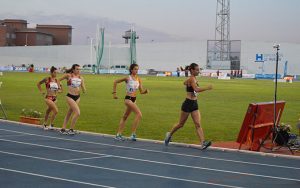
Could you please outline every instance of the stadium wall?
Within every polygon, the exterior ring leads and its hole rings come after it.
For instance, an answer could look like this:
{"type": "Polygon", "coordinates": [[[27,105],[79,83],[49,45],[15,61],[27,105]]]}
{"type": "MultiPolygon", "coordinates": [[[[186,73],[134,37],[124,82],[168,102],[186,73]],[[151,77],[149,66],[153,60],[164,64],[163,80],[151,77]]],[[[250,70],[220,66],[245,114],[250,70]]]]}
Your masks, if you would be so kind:
{"type": "MultiPolygon", "coordinates": [[[[88,45],[69,45],[67,46],[54,46],[0,47],[0,66],[29,64],[33,64],[38,67],[49,67],[53,65],[59,67],[69,67],[74,63],[82,65],[96,62],[95,61],[95,53],[93,49],[91,57],[91,47],[88,45]]],[[[175,71],[177,67],[188,65],[192,62],[198,63],[204,68],[206,64],[206,41],[194,41],[192,42],[178,42],[158,43],[154,42],[148,43],[137,43],[137,61],[140,65],[142,69],[152,69],[166,71],[175,71]]],[[[262,54],[271,56],[275,54],[275,50],[273,48],[273,43],[269,42],[260,42],[242,41],[241,52],[241,68],[245,70],[249,73],[261,73],[270,74],[274,73],[275,67],[274,61],[256,62],[258,56],[262,54]],[[262,65],[264,68],[264,72],[262,72],[262,65]]],[[[279,73],[283,73],[285,61],[288,61],[288,74],[300,74],[300,44],[282,43],[280,52],[281,56],[281,60],[279,64],[279,73]]],[[[110,48],[106,44],[104,50],[102,66],[105,67],[110,67],[114,65],[129,64],[129,47],[123,44],[112,45],[110,48]]]]}

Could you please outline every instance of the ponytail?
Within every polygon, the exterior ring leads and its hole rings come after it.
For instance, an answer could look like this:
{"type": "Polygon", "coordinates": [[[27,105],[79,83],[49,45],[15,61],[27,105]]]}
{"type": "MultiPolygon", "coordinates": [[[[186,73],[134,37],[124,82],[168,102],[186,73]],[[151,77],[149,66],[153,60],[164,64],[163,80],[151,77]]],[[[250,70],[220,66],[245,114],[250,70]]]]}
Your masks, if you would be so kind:
{"type": "Polygon", "coordinates": [[[77,67],[81,66],[77,64],[73,64],[71,68],[66,70],[65,72],[68,73],[73,73],[76,67],[77,67]]]}
{"type": "Polygon", "coordinates": [[[56,69],[57,71],[57,68],[53,66],[50,68],[50,73],[53,73],[56,69]]]}
{"type": "Polygon", "coordinates": [[[186,70],[190,70],[189,71],[193,70],[197,67],[199,66],[199,65],[195,63],[191,63],[190,65],[186,67],[186,70]]]}

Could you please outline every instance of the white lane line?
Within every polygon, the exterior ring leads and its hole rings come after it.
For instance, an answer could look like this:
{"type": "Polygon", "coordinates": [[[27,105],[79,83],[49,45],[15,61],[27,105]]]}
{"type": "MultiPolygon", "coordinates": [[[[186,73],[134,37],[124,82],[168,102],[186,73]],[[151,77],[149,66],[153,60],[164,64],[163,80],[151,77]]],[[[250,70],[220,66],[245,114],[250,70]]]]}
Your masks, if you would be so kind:
{"type": "Polygon", "coordinates": [[[27,135],[21,134],[15,134],[11,135],[1,135],[0,138],[5,137],[14,137],[25,136],[27,135]]]}
{"type": "Polygon", "coordinates": [[[102,169],[112,171],[126,173],[138,175],[147,176],[165,179],[169,179],[174,180],[187,182],[192,183],[203,184],[217,186],[235,188],[242,188],[242,187],[226,185],[224,184],[219,184],[201,181],[190,180],[188,179],[176,178],[167,176],[163,176],[152,174],[143,173],[131,171],[129,171],[117,169],[102,167],[98,166],[88,165],[77,163],[61,161],[47,158],[37,157],[29,155],[25,155],[21,154],[8,152],[2,151],[0,151],[0,153],[11,155],[18,156],[35,159],[48,161],[60,163],[69,164],[73,165],[86,167],[98,169],[102,169]]]}
{"type": "Polygon", "coordinates": [[[76,159],[64,160],[60,160],[63,162],[67,162],[74,161],[83,160],[98,159],[102,158],[113,157],[110,155],[105,155],[96,157],[80,158],[76,159]]]}
{"type": "MultiPolygon", "coordinates": [[[[205,170],[209,171],[213,171],[218,172],[235,174],[249,176],[260,177],[274,179],[284,180],[291,181],[295,181],[300,182],[300,179],[296,179],[281,177],[264,175],[258,174],[241,172],[225,170],[217,169],[202,167],[196,167],[184,165],[175,164],[149,160],[140,159],[136,158],[122,157],[123,156],[110,155],[111,157],[120,158],[131,160],[146,162],[151,163],[166,165],[173,166],[189,168],[205,170]]],[[[35,146],[48,148],[60,150],[76,152],[81,153],[97,155],[103,156],[104,154],[97,153],[79,150],[70,149],[66,148],[56,147],[44,145],[30,143],[4,139],[0,139],[0,140],[10,142],[19,144],[35,146]]]]}
{"type": "Polygon", "coordinates": [[[23,174],[34,176],[41,177],[49,179],[51,179],[63,181],[74,183],[85,185],[93,186],[98,187],[110,188],[114,188],[116,187],[107,186],[99,184],[95,184],[86,182],[79,181],[68,179],[61,178],[57,177],[44,175],[40,174],[36,174],[34,173],[28,172],[17,170],[5,168],[1,168],[0,166],[0,170],[23,174]]]}
{"type": "Polygon", "coordinates": [[[27,133],[16,131],[8,130],[4,129],[0,129],[1,130],[9,132],[14,132],[28,135],[46,138],[49,138],[57,140],[63,140],[67,141],[84,143],[98,145],[114,147],[119,148],[135,150],[143,151],[148,152],[157,153],[168,154],[177,156],[181,156],[188,157],[205,159],[212,160],[228,162],[244,164],[250,165],[254,165],[271,167],[280,168],[291,169],[300,170],[300,168],[298,167],[286,166],[269,164],[265,163],[261,163],[251,162],[236,160],[225,159],[212,157],[206,157],[202,156],[185,154],[179,153],[169,152],[154,150],[139,148],[124,146],[109,144],[107,144],[95,142],[81,140],[77,140],[64,138],[49,136],[35,134],[31,133],[27,133]]]}

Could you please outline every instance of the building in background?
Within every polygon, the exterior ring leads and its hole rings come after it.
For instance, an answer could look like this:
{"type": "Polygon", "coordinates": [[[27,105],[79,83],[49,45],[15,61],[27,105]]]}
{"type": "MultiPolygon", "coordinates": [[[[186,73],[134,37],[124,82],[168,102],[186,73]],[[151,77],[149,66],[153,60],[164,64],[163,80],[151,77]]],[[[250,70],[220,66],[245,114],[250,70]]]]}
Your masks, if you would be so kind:
{"type": "Polygon", "coordinates": [[[53,35],[54,36],[53,41],[53,45],[71,45],[72,43],[72,27],[68,25],[43,25],[37,24],[36,29],[38,31],[48,33],[53,35]]]}
{"type": "Polygon", "coordinates": [[[0,46],[15,46],[16,38],[16,31],[27,28],[27,24],[28,24],[26,20],[14,19],[6,19],[4,20],[0,20],[0,46]]]}
{"type": "Polygon", "coordinates": [[[16,33],[15,46],[40,46],[49,45],[53,45],[53,40],[54,36],[51,34],[44,32],[37,31],[36,29],[28,28],[26,29],[22,29],[15,32],[16,33]]]}
{"type": "Polygon", "coordinates": [[[72,26],[68,25],[41,25],[37,24],[36,28],[27,28],[28,24],[26,20],[14,19],[5,19],[0,21],[0,46],[33,46],[56,45],[72,45],[72,26]]]}

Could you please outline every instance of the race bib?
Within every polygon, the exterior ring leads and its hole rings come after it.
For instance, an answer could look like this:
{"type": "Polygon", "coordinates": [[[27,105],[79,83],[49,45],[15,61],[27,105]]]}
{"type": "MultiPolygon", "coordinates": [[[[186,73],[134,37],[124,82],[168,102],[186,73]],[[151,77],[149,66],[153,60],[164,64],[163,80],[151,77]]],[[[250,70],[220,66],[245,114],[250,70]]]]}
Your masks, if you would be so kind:
{"type": "Polygon", "coordinates": [[[50,82],[49,87],[50,85],[49,89],[52,91],[57,91],[59,88],[57,83],[55,82],[50,82]]]}
{"type": "Polygon", "coordinates": [[[71,87],[77,88],[75,87],[80,87],[81,83],[81,79],[79,78],[72,78],[71,83],[71,87]]]}

